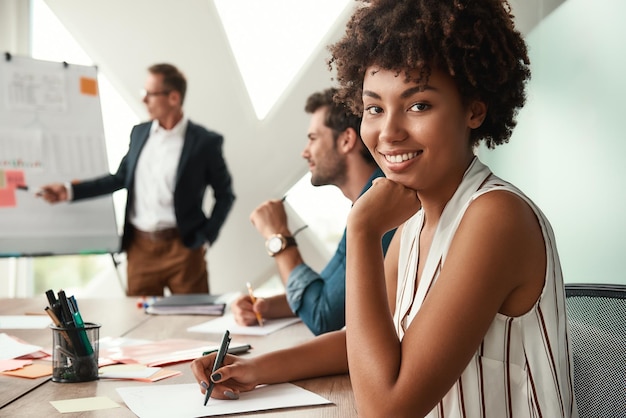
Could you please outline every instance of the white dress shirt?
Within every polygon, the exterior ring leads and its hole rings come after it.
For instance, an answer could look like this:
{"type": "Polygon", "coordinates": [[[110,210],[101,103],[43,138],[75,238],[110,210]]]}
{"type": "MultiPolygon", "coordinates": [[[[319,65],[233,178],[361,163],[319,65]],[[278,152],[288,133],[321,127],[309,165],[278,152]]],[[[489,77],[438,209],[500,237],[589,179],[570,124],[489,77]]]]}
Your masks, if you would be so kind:
{"type": "Polygon", "coordinates": [[[170,131],[162,127],[157,120],[153,121],[148,139],[142,150],[137,163],[134,180],[134,197],[129,216],[130,223],[140,230],[147,231],[154,231],[176,227],[176,219],[174,209],[174,193],[177,170],[182,150],[188,119],[184,117],[170,131]]]}

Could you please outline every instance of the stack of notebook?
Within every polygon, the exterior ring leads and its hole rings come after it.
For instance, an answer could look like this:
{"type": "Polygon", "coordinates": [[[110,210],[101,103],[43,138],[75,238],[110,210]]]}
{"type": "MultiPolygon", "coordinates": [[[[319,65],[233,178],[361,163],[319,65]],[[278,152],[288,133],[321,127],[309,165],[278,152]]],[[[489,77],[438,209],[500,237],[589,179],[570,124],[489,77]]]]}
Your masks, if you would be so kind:
{"type": "Polygon", "coordinates": [[[163,298],[156,301],[146,308],[146,312],[150,314],[165,315],[208,315],[219,316],[223,315],[226,305],[233,298],[232,294],[213,295],[209,294],[175,294],[163,298]]]}

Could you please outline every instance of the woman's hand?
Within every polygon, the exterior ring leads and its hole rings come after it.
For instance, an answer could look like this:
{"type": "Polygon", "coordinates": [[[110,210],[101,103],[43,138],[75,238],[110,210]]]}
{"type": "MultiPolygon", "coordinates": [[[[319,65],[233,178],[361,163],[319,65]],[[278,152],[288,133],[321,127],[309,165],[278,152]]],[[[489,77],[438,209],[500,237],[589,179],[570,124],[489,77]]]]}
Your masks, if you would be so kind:
{"type": "Polygon", "coordinates": [[[198,358],[191,363],[191,368],[203,394],[205,394],[210,381],[215,382],[211,397],[219,399],[238,399],[240,392],[252,391],[259,383],[256,374],[255,364],[253,359],[245,359],[232,355],[227,354],[224,359],[223,366],[211,375],[212,368],[217,354],[212,352],[211,354],[198,358]]]}
{"type": "Polygon", "coordinates": [[[371,187],[355,202],[349,214],[348,227],[371,230],[381,236],[388,231],[399,226],[413,215],[422,207],[416,191],[405,187],[398,183],[383,177],[374,179],[371,187]]]}

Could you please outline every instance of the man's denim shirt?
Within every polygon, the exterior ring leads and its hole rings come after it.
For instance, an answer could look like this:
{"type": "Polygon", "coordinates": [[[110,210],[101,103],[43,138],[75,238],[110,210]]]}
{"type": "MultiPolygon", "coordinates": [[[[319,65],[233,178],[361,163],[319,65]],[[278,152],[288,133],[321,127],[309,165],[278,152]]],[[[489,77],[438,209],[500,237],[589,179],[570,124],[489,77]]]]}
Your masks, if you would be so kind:
{"type": "MultiPolygon", "coordinates": [[[[345,326],[345,282],[346,260],[346,232],[344,228],[343,235],[335,253],[329,262],[319,274],[303,263],[294,268],[288,278],[286,289],[287,300],[293,312],[297,314],[313,333],[317,335],[327,332],[340,329],[345,326]]],[[[384,235],[382,241],[383,250],[385,254],[395,230],[391,230],[384,235]]],[[[370,178],[362,191],[361,195],[368,189],[375,178],[383,176],[382,170],[377,169],[370,178]]]]}

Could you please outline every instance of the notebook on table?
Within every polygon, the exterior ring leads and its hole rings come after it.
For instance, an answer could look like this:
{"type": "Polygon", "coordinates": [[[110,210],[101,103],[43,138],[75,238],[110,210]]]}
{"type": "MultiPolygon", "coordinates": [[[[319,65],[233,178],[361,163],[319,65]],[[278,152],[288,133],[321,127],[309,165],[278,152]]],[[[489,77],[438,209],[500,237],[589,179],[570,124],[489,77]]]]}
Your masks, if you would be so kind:
{"type": "Polygon", "coordinates": [[[160,315],[165,315],[169,314],[174,315],[208,315],[219,316],[223,315],[226,305],[233,297],[233,293],[216,295],[210,294],[176,294],[164,297],[156,301],[146,308],[146,313],[160,315]]]}

